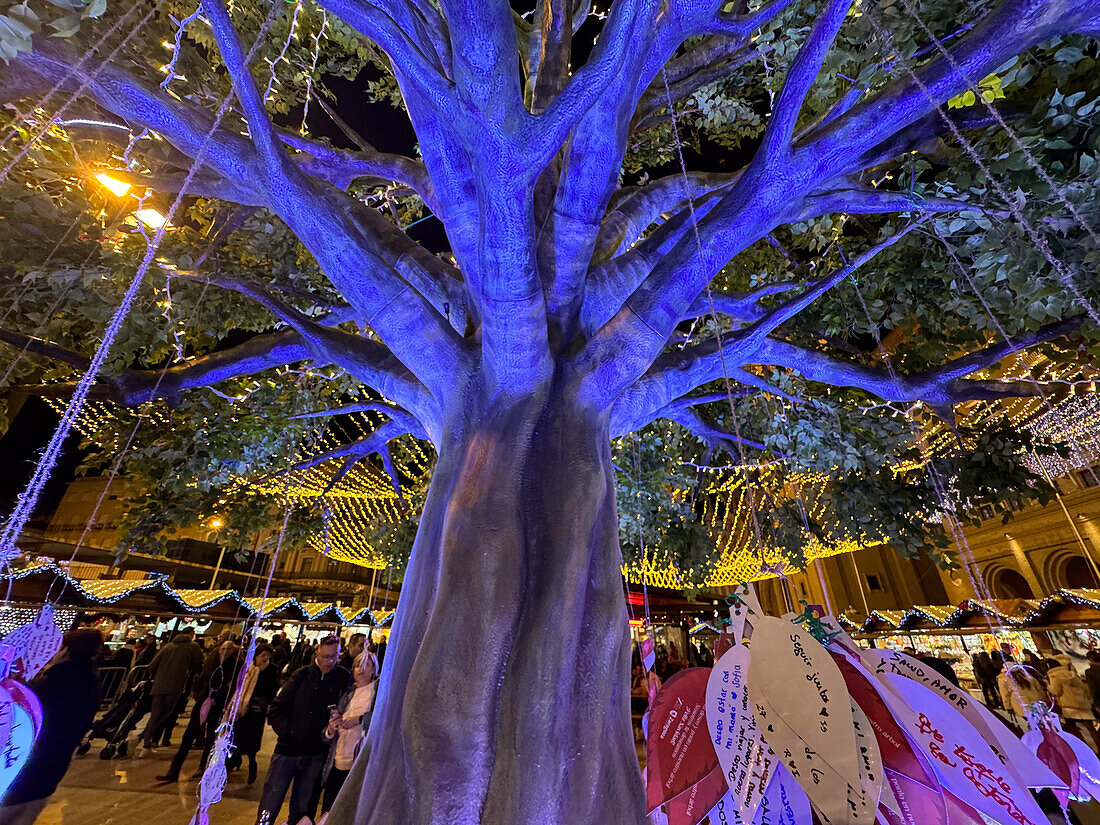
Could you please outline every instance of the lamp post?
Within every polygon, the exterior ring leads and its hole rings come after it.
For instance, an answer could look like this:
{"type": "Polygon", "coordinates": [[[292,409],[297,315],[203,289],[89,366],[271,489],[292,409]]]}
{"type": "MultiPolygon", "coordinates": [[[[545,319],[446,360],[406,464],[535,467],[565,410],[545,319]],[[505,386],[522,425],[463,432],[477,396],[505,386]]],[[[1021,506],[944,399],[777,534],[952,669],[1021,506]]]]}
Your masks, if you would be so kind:
{"type": "MultiPolygon", "coordinates": [[[[217,562],[208,587],[210,591],[214,590],[216,582],[225,554],[225,549],[224,545],[220,545],[220,550],[217,562]]],[[[209,526],[213,529],[208,534],[208,540],[211,535],[216,538],[218,530],[224,526],[224,522],[219,518],[215,517],[209,522],[209,526]]]]}

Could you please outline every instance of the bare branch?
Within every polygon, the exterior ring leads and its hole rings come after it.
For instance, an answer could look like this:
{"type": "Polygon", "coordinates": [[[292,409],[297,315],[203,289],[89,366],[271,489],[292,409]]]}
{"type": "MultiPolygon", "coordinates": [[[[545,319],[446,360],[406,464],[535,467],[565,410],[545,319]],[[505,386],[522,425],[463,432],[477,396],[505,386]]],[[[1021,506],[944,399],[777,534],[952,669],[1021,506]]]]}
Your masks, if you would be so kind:
{"type": "Polygon", "coordinates": [[[345,405],[340,407],[312,412],[294,416],[295,419],[302,419],[324,417],[365,412],[377,412],[382,413],[406,427],[411,435],[424,440],[430,440],[429,436],[415,416],[397,405],[384,401],[371,401],[345,405]]]}
{"type": "Polygon", "coordinates": [[[893,375],[885,371],[838,360],[822,352],[800,348],[787,342],[771,339],[765,340],[754,358],[755,363],[784,367],[800,373],[808,379],[838,387],[854,387],[876,395],[886,401],[897,402],[918,401],[941,407],[976,400],[987,400],[1037,395],[1041,388],[1036,382],[1027,380],[971,380],[963,377],[977,371],[993,367],[1010,354],[1073,332],[1081,325],[1084,317],[1075,317],[1048,325],[1037,331],[1020,336],[1014,341],[991,346],[952,361],[940,368],[916,375],[893,375]]]}
{"type": "MultiPolygon", "coordinates": [[[[275,333],[256,336],[235,347],[195,358],[166,369],[126,370],[116,377],[100,376],[91,396],[107,398],[123,405],[134,406],[156,398],[170,398],[188,389],[211,386],[227,380],[256,374],[265,370],[312,359],[313,354],[297,332],[288,329],[275,333]]],[[[67,363],[85,370],[89,360],[79,354],[10,330],[0,330],[0,340],[17,347],[67,363]]],[[[20,389],[38,395],[66,396],[72,392],[76,384],[62,383],[20,389]]]]}
{"type": "Polygon", "coordinates": [[[749,36],[758,28],[769,22],[790,5],[794,0],[774,0],[752,14],[738,14],[734,12],[719,12],[715,22],[707,28],[711,33],[740,38],[749,36]]]}
{"type": "MultiPolygon", "coordinates": [[[[392,421],[383,424],[362,439],[324,452],[296,464],[279,474],[308,469],[338,458],[346,458],[358,461],[385,448],[386,444],[393,439],[410,433],[402,424],[392,421]]],[[[341,472],[346,474],[348,467],[341,472]]]]}
{"type": "Polygon", "coordinates": [[[764,444],[737,436],[715,427],[707,423],[698,412],[689,408],[675,405],[662,411],[660,416],[676,422],[712,447],[722,449],[734,457],[739,455],[738,445],[748,446],[753,448],[762,450],[766,449],[764,444]]]}
{"type": "Polygon", "coordinates": [[[790,146],[797,120],[811,86],[820,72],[824,60],[835,39],[853,0],[829,0],[791,66],[781,91],[775,101],[770,121],[766,130],[760,151],[762,157],[777,158],[785,154],[790,146]]]}
{"type": "Polygon", "coordinates": [[[803,220],[830,213],[873,214],[904,212],[938,213],[981,209],[980,207],[963,200],[934,197],[926,197],[909,193],[885,191],[861,186],[812,193],[806,197],[803,210],[798,217],[803,220]]]}

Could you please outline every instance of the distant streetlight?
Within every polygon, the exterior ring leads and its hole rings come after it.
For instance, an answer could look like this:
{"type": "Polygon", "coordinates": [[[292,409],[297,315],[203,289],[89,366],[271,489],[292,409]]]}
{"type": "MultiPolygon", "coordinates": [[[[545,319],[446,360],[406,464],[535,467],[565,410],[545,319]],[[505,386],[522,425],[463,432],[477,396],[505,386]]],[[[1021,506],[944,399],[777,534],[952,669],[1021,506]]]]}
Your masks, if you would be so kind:
{"type": "Polygon", "coordinates": [[[130,184],[112,177],[103,171],[94,176],[99,183],[113,194],[120,197],[126,195],[132,188],[130,184]]]}
{"type": "MultiPolygon", "coordinates": [[[[210,591],[214,590],[216,582],[225,554],[225,548],[223,544],[220,548],[218,559],[208,587],[210,591]]],[[[208,539],[212,533],[216,538],[216,532],[224,526],[224,521],[219,517],[214,516],[209,520],[208,525],[211,529],[208,539]]]]}
{"type": "Polygon", "coordinates": [[[154,230],[159,229],[168,223],[166,217],[155,208],[146,207],[135,211],[133,216],[147,227],[154,230]]]}

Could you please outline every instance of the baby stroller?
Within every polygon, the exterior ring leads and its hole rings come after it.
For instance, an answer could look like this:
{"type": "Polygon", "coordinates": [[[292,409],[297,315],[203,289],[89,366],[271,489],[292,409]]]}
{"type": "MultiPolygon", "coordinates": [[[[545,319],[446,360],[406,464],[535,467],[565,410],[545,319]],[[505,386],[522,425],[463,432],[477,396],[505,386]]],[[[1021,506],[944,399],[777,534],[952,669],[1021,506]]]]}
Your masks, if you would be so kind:
{"type": "Polygon", "coordinates": [[[112,706],[91,728],[88,734],[77,748],[77,754],[84,755],[90,750],[92,741],[96,739],[106,739],[106,744],[99,754],[101,759],[126,756],[129,747],[128,736],[151,708],[150,681],[146,680],[126,687],[112,706]]]}

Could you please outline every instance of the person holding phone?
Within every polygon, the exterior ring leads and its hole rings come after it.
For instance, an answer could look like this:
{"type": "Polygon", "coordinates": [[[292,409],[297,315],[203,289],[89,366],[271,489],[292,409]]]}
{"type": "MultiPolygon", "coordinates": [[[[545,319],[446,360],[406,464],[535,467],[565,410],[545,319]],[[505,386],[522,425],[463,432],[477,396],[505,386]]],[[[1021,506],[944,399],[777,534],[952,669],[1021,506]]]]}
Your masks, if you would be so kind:
{"type": "Polygon", "coordinates": [[[314,821],[319,794],[321,777],[329,747],[325,732],[332,720],[339,717],[338,703],[352,685],[352,676],[346,669],[339,667],[340,639],[331,635],[322,638],[315,652],[313,663],[296,671],[276,696],[269,710],[268,719],[278,739],[262,792],[256,820],[257,825],[273,825],[292,784],[288,822],[299,823],[305,816],[314,821]]]}

